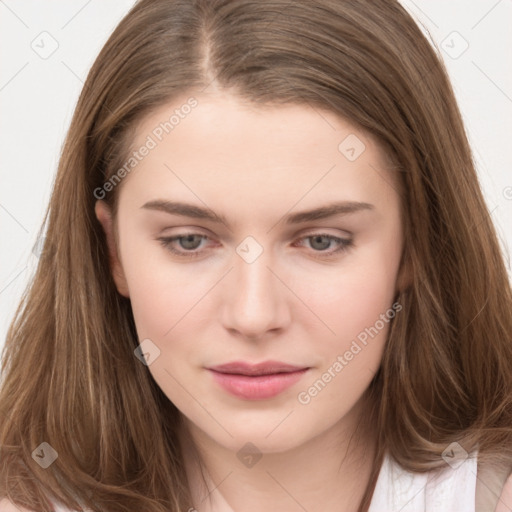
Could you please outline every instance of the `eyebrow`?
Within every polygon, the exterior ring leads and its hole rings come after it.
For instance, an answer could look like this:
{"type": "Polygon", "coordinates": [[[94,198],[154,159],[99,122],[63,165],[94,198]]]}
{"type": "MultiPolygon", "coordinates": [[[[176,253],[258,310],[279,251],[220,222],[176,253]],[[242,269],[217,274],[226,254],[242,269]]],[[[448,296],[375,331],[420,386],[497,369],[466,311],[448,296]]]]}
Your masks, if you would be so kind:
{"type": "MultiPolygon", "coordinates": [[[[322,219],[338,215],[345,215],[368,210],[374,210],[374,205],[364,202],[347,201],[335,202],[313,209],[290,214],[284,217],[286,225],[295,224],[322,219]]],[[[206,220],[216,223],[221,223],[227,226],[230,225],[225,217],[216,213],[209,209],[187,203],[159,199],[146,202],[146,203],[140,208],[161,211],[171,214],[188,217],[206,220]]]]}

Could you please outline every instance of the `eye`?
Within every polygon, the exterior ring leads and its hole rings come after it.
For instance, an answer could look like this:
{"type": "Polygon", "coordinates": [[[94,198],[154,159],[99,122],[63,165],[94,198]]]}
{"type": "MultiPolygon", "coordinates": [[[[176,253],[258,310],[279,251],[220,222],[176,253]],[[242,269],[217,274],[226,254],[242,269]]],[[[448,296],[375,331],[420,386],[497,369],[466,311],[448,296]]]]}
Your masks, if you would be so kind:
{"type": "MultiPolygon", "coordinates": [[[[191,258],[199,257],[204,251],[200,249],[202,241],[208,239],[208,236],[198,233],[185,233],[171,237],[163,237],[157,238],[165,249],[180,257],[191,258]],[[178,248],[175,247],[177,242],[178,248]]],[[[299,241],[309,240],[309,246],[317,256],[323,257],[327,258],[337,253],[348,251],[353,245],[353,239],[346,239],[323,233],[315,233],[300,238],[299,241]],[[325,250],[336,244],[338,245],[334,250],[325,250]]]]}
{"type": "Polygon", "coordinates": [[[315,233],[301,238],[300,240],[310,240],[309,245],[314,251],[312,252],[318,253],[322,256],[325,255],[327,257],[339,252],[346,251],[353,246],[353,239],[346,239],[323,233],[315,233]],[[338,244],[336,249],[327,251],[326,249],[333,246],[331,244],[338,244]]]}
{"type": "Polygon", "coordinates": [[[195,257],[200,256],[201,252],[194,252],[198,247],[203,238],[207,240],[208,236],[197,233],[187,233],[171,237],[163,237],[157,238],[165,248],[174,254],[185,257],[195,257]],[[176,240],[183,250],[179,250],[174,247],[176,240]]]}

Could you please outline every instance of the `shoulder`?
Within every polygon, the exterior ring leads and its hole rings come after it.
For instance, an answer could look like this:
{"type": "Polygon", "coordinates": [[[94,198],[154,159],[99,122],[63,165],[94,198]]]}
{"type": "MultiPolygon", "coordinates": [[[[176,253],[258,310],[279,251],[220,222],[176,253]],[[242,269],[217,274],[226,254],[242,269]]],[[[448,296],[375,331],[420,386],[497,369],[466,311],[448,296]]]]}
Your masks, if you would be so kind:
{"type": "MultiPolygon", "coordinates": [[[[512,512],[512,473],[507,479],[504,486],[496,507],[495,512],[512,512]]],[[[0,512],[2,512],[1,508],[0,512]]]]}
{"type": "Polygon", "coordinates": [[[9,499],[5,498],[4,498],[0,500],[0,512],[33,512],[28,509],[16,506],[16,505],[12,503],[9,499]]]}

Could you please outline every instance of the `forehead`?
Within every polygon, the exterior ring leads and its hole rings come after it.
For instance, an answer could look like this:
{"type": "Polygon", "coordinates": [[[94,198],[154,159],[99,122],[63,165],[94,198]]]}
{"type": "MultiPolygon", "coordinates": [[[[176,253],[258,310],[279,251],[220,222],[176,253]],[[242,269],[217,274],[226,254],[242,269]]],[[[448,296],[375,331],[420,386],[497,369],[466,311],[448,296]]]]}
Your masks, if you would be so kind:
{"type": "MultiPolygon", "coordinates": [[[[265,149],[265,153],[288,153],[288,157],[292,156],[288,150],[303,150],[296,157],[311,155],[313,151],[324,154],[324,159],[332,159],[340,154],[344,155],[348,161],[355,161],[359,155],[369,149],[371,153],[381,153],[381,150],[370,135],[352,125],[349,121],[330,111],[308,104],[256,105],[234,96],[226,94],[211,95],[201,94],[194,96],[194,107],[189,106],[191,96],[183,96],[154,110],[141,121],[136,130],[134,147],[140,146],[149,135],[159,145],[173,146],[173,152],[177,155],[183,150],[189,153],[192,149],[200,148],[208,151],[210,155],[227,158],[231,156],[226,152],[229,148],[240,149],[243,145],[248,155],[257,150],[265,149]],[[188,146],[180,144],[185,138],[188,146]]],[[[242,159],[245,153],[241,152],[235,156],[242,159]]]]}
{"type": "Polygon", "coordinates": [[[386,155],[375,139],[335,113],[305,104],[301,105],[293,104],[260,107],[230,95],[213,95],[199,94],[193,96],[195,103],[190,103],[191,96],[184,96],[156,109],[138,124],[132,146],[134,152],[146,145],[151,148],[137,163],[128,180],[132,182],[131,190],[146,200],[154,199],[155,193],[171,195],[178,189],[190,197],[214,196],[219,200],[234,199],[233,193],[243,202],[274,201],[285,203],[304,197],[303,207],[319,198],[325,201],[342,199],[366,201],[371,196],[386,196],[396,189],[395,178],[386,168],[386,155]]]}

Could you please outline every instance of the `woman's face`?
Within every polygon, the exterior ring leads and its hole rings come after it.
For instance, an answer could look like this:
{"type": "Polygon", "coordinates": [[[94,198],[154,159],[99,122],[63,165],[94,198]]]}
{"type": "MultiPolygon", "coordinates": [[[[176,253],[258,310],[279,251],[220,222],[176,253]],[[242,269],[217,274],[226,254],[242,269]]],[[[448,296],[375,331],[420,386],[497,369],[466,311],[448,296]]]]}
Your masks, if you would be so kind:
{"type": "Polygon", "coordinates": [[[151,375],[193,428],[227,448],[237,450],[249,441],[262,452],[290,450],[336,426],[353,412],[379,366],[391,320],[402,308],[394,302],[402,242],[399,196],[394,176],[384,168],[383,155],[372,140],[333,113],[304,106],[250,107],[229,95],[199,95],[194,108],[184,108],[187,97],[154,111],[139,127],[134,145],[136,163],[123,179],[117,221],[119,236],[117,251],[112,243],[112,227],[104,203],[98,200],[96,212],[109,237],[114,268],[113,273],[119,292],[130,298],[143,356],[151,375]],[[271,376],[236,376],[210,370],[216,366],[238,361],[252,365],[273,360],[301,369],[278,376],[279,367],[267,368],[271,376]],[[178,110],[171,127],[169,117],[178,110]]]}

